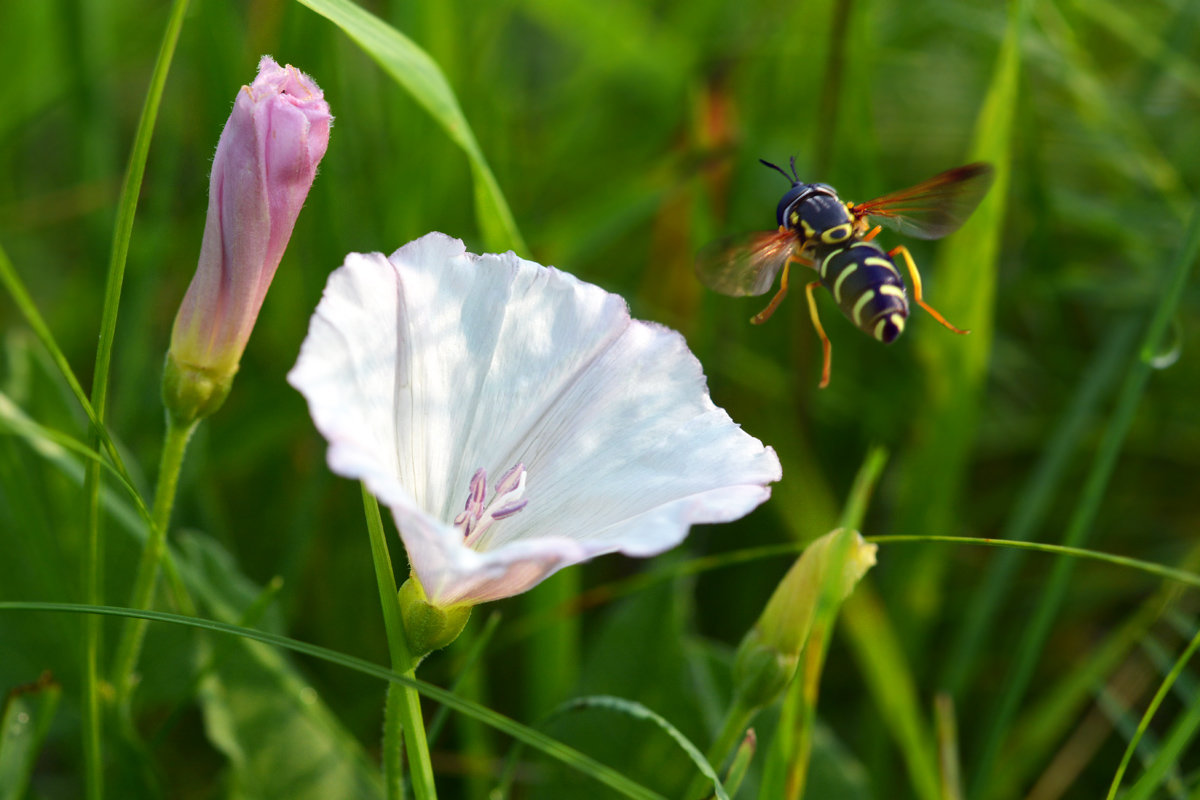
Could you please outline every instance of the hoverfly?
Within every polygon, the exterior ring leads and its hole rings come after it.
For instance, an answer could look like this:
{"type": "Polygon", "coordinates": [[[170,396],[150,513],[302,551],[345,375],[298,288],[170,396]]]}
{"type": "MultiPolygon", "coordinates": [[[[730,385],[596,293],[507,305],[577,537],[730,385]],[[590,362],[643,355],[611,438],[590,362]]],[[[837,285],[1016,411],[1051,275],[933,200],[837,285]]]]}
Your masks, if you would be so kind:
{"type": "Polygon", "coordinates": [[[750,320],[760,325],[772,315],[787,294],[790,265],[794,263],[815,269],[820,277],[805,286],[811,320],[821,340],[824,355],[820,389],[829,384],[831,344],[819,320],[814,292],[818,286],[824,286],[856,327],[884,343],[891,343],[902,333],[909,310],[905,287],[893,260],[898,255],[904,260],[913,282],[913,299],[942,325],[956,333],[965,334],[923,300],[921,278],[911,254],[903,244],[885,252],[874,240],[882,225],[918,239],[938,239],[958,229],[983,198],[992,182],[992,167],[980,162],[951,169],[919,184],[861,204],[843,202],[831,186],[821,183],[804,183],[797,176],[794,156],[790,161],[791,175],[775,164],[759,159],[764,165],[778,171],[792,184],[777,206],[778,230],[753,233],[706,247],[698,256],[695,267],[698,278],[711,289],[730,296],[765,295],[782,269],[780,287],[765,309],[750,320]],[[872,228],[868,217],[879,223],[872,228]]]}

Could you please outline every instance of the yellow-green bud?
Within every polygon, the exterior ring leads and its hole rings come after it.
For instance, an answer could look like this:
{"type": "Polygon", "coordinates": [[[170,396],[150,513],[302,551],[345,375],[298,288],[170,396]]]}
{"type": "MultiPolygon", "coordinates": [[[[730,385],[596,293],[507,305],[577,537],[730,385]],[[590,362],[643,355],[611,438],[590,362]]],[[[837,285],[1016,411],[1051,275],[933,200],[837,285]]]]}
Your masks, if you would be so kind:
{"type": "Polygon", "coordinates": [[[411,576],[400,588],[398,594],[406,637],[408,641],[411,656],[417,660],[431,652],[446,646],[457,638],[465,626],[472,609],[472,605],[437,606],[430,603],[418,581],[411,576]]]}
{"type": "Polygon", "coordinates": [[[741,643],[735,660],[734,681],[740,704],[746,707],[761,707],[772,701],[792,679],[802,650],[810,634],[825,584],[834,579],[834,602],[839,603],[847,597],[867,570],[875,564],[876,545],[866,543],[857,531],[838,529],[811,543],[780,582],[760,617],[741,643]],[[830,572],[840,566],[840,573],[835,575],[830,572]]]}

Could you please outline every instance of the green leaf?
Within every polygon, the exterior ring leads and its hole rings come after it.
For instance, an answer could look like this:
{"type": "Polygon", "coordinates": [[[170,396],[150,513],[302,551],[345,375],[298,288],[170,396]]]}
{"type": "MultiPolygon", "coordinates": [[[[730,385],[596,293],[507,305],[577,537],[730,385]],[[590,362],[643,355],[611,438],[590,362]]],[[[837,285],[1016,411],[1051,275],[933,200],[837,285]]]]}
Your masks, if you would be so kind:
{"type": "MultiPolygon", "coordinates": [[[[211,670],[201,682],[198,697],[209,742],[230,761],[229,790],[234,797],[316,799],[333,797],[382,798],[384,793],[379,773],[356,739],[347,731],[285,656],[265,644],[239,639],[220,651],[211,670]]],[[[192,533],[182,543],[188,561],[199,573],[193,583],[198,598],[220,617],[235,619],[259,591],[238,572],[231,557],[213,539],[192,533]]]]}
{"type": "Polygon", "coordinates": [[[453,90],[436,62],[414,42],[379,18],[347,0],[298,0],[304,5],[333,22],[353,40],[426,109],[468,157],[475,185],[475,206],[484,242],[489,250],[513,250],[520,254],[527,253],[527,249],[506,201],[464,115],[453,90]]]}
{"type": "Polygon", "coordinates": [[[25,797],[36,762],[50,724],[54,717],[61,694],[61,686],[46,672],[36,683],[13,690],[9,695],[0,722],[0,800],[18,800],[25,797]]]}

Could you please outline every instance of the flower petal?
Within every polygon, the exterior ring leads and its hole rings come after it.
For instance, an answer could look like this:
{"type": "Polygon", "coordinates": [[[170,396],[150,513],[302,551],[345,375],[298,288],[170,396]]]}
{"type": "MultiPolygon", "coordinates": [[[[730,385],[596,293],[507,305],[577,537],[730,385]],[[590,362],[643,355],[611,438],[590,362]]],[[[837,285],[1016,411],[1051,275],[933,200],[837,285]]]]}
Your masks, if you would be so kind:
{"type": "Polygon", "coordinates": [[[781,477],[775,452],[744,432],[710,401],[701,368],[678,332],[631,319],[624,300],[565,273],[508,255],[473,256],[458,240],[431,233],[384,259],[382,255],[352,255],[331,277],[289,382],[307,396],[315,423],[330,442],[329,463],[334,472],[361,479],[392,509],[413,565],[430,599],[436,603],[479,602],[521,592],[561,567],[610,551],[646,557],[682,541],[690,524],[735,520],[768,498],[767,484],[781,477]],[[469,549],[452,521],[463,509],[472,476],[481,468],[494,480],[519,462],[526,467],[525,508],[493,524],[469,549]]]}

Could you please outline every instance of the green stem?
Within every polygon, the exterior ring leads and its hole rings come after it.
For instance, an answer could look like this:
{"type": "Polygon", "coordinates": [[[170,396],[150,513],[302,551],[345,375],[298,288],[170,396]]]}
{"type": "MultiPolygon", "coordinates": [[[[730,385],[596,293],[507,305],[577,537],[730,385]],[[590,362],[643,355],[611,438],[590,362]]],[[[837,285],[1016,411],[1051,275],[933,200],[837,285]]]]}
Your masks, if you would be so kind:
{"type": "MultiPolygon", "coordinates": [[[[720,732],[706,756],[713,769],[719,771],[723,763],[732,752],[741,745],[745,733],[758,710],[744,705],[735,700],[728,710],[720,732]]],[[[703,797],[711,784],[704,774],[697,773],[682,797],[686,800],[692,800],[703,797]]]]}
{"type": "MultiPolygon", "coordinates": [[[[383,757],[386,789],[389,800],[402,800],[403,768],[400,752],[401,743],[406,742],[414,793],[418,800],[436,800],[436,793],[418,692],[412,686],[391,683],[387,693],[384,724],[383,757]]],[[[377,501],[363,483],[362,488],[363,503],[393,671],[409,678],[415,678],[415,661],[412,657],[404,630],[396,583],[377,501]]]]}
{"type": "MultiPolygon", "coordinates": [[[[166,433],[160,459],[160,465],[152,512],[153,523],[142,551],[135,577],[129,604],[134,609],[148,609],[152,602],[160,565],[166,549],[166,538],[176,493],[179,475],[188,442],[199,421],[179,425],[168,414],[166,433]]],[[[116,653],[112,675],[118,710],[127,713],[134,682],[133,677],[148,624],[148,620],[131,618],[126,622],[116,653]]]]}

